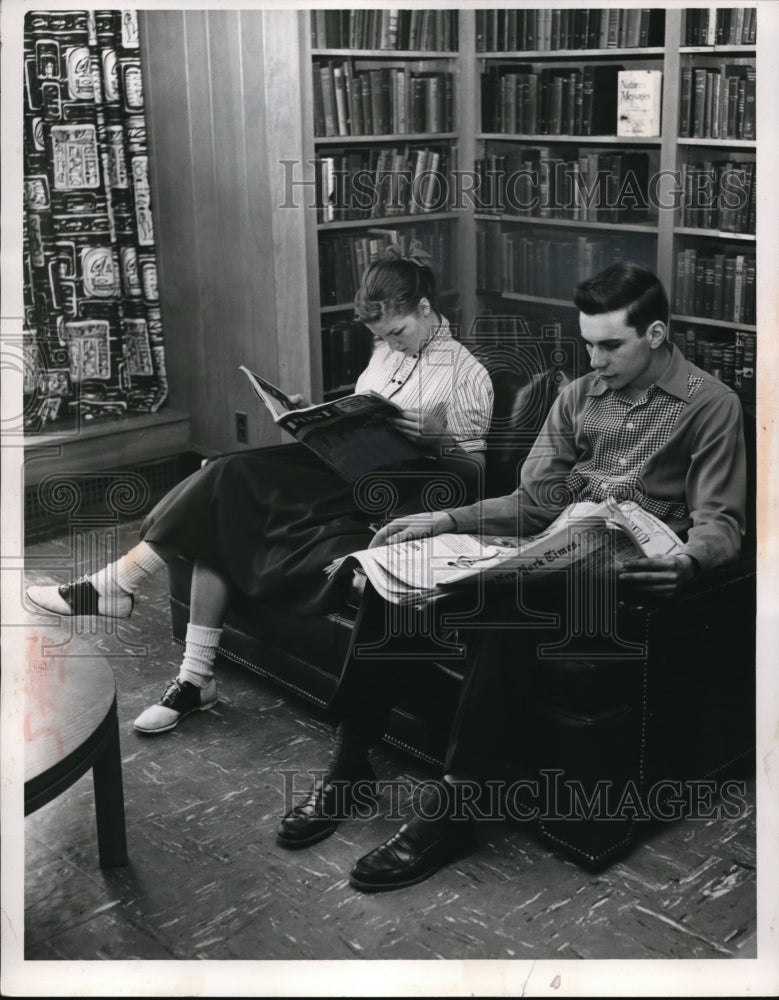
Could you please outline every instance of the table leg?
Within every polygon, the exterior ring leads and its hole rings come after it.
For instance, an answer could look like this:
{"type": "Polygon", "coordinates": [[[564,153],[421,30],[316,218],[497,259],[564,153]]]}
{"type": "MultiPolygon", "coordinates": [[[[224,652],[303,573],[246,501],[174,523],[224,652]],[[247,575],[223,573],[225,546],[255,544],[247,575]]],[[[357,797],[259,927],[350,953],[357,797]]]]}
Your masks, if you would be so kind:
{"type": "Polygon", "coordinates": [[[111,738],[100,758],[96,760],[93,766],[93,777],[99,857],[101,867],[110,867],[126,865],[127,861],[126,832],[118,720],[114,704],[111,738]]]}

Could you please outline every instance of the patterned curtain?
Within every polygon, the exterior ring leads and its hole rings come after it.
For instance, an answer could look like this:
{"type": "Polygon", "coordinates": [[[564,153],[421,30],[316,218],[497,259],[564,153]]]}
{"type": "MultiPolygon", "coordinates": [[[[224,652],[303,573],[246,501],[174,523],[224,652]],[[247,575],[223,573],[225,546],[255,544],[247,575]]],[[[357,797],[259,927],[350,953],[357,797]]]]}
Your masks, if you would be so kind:
{"type": "Polygon", "coordinates": [[[56,428],[56,422],[75,415],[88,419],[157,410],[166,398],[167,384],[158,291],[136,11],[105,10],[101,11],[32,11],[25,17],[25,227],[24,231],[25,317],[25,425],[30,432],[56,428]]]}

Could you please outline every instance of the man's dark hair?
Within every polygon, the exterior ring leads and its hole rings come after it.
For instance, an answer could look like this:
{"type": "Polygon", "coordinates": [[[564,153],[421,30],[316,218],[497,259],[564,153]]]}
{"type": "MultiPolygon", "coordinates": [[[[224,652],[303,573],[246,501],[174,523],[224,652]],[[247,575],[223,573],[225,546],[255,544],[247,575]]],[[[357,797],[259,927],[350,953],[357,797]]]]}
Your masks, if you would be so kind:
{"type": "Polygon", "coordinates": [[[664,287],[655,274],[642,266],[631,262],[621,262],[610,266],[593,277],[581,282],[573,291],[573,300],[580,311],[588,315],[603,314],[627,308],[626,320],[628,326],[635,328],[639,336],[643,336],[652,323],[659,320],[667,325],[669,318],[669,303],[664,287]]]}

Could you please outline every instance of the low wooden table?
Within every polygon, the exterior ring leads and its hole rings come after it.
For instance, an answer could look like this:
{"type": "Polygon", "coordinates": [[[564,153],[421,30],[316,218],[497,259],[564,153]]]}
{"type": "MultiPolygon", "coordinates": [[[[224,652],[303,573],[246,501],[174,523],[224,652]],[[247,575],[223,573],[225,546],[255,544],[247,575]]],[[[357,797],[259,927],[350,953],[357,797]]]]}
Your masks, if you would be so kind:
{"type": "Polygon", "coordinates": [[[127,862],[125,819],[115,680],[112,669],[103,657],[82,640],[65,641],[59,653],[55,647],[42,648],[42,636],[29,635],[24,717],[25,763],[25,817],[62,793],[92,767],[99,859],[101,867],[124,866],[127,862]]]}

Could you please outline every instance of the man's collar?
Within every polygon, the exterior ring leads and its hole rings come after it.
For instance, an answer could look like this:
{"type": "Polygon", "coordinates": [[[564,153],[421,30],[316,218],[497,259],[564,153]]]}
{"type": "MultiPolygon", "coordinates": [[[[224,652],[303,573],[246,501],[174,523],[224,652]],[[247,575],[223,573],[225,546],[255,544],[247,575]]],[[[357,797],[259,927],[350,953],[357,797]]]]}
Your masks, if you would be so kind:
{"type": "MultiPolygon", "coordinates": [[[[671,349],[670,360],[666,368],[653,384],[668,394],[675,396],[685,402],[689,402],[688,385],[688,368],[686,359],[676,345],[667,342],[671,349]]],[[[594,374],[593,383],[586,393],[587,396],[600,397],[612,389],[594,374]]]]}

